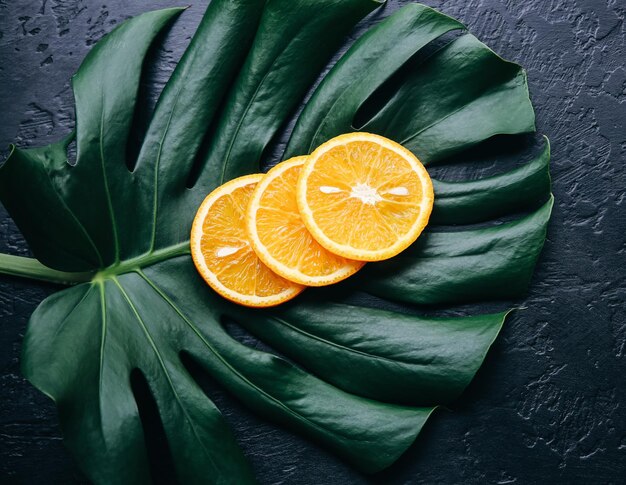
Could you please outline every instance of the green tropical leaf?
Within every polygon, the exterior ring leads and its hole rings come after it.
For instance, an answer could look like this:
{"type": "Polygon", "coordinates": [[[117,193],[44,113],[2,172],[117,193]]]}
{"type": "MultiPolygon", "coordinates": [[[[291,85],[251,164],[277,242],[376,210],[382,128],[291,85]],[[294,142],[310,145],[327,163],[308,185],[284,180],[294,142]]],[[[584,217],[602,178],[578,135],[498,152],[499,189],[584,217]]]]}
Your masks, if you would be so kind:
{"type": "MultiPolygon", "coordinates": [[[[0,196],[39,261],[0,254],[0,272],[75,285],[48,297],[32,315],[23,346],[22,369],[28,379],[56,402],[66,443],[90,479],[97,483],[149,483],[151,479],[143,427],[130,376],[137,371],[143,375],[156,404],[179,481],[186,483],[250,483],[254,477],[227,424],[184,365],[184,354],[257,413],[312,438],[366,473],[388,467],[411,445],[436,406],[456,399],[471,381],[506,319],[506,313],[435,318],[416,315],[413,306],[401,311],[376,309],[354,289],[385,299],[423,305],[517,298],[525,293],[545,237],[551,207],[548,142],[541,153],[514,170],[477,180],[435,181],[436,202],[431,226],[415,245],[391,261],[369,265],[360,275],[331,290],[313,290],[278,309],[254,311],[230,304],[213,293],[198,276],[189,257],[189,229],[198,204],[211,189],[234,176],[258,170],[263,153],[352,27],[381,3],[373,0],[213,0],[188,48],[161,95],[136,160],[125,158],[144,58],[153,39],[181,10],[169,9],[143,14],[120,25],[92,49],[73,79],[77,119],[75,132],[54,145],[26,150],[15,148],[0,170],[0,196]],[[285,356],[259,351],[242,344],[226,331],[225,321],[235,321],[285,356]],[[494,226],[493,219],[531,209],[530,214],[494,226]],[[77,164],[68,164],[67,148],[76,139],[77,164]],[[488,226],[436,227],[490,221],[488,226]],[[15,190],[27,183],[37,190],[15,190]]],[[[307,153],[317,144],[344,131],[370,130],[403,142],[427,163],[440,162],[496,135],[534,132],[534,118],[523,69],[498,57],[453,19],[423,5],[413,3],[384,20],[358,40],[321,82],[298,119],[284,156],[307,153]],[[455,30],[461,33],[452,41],[444,37],[455,30]],[[444,45],[428,52],[434,41],[444,45]]]]}
{"type": "Polygon", "coordinates": [[[474,376],[505,320],[506,313],[452,318],[429,318],[343,304],[315,301],[286,306],[254,320],[241,320],[241,324],[252,333],[332,384],[353,393],[382,401],[420,406],[447,403],[458,397],[474,376]],[[450,341],[463,344],[450,345],[450,341]]]}

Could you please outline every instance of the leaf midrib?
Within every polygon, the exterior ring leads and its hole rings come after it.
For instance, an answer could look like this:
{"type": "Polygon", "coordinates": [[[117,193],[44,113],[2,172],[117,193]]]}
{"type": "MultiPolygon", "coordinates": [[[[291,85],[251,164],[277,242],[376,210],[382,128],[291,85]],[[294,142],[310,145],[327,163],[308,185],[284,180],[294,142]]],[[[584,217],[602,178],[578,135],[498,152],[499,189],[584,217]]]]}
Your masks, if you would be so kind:
{"type": "MultiPolygon", "coordinates": [[[[399,142],[401,145],[405,146],[427,131],[440,124],[446,121],[452,117],[467,109],[474,104],[482,100],[484,97],[501,91],[501,86],[497,85],[495,86],[490,86],[479,91],[479,95],[467,103],[465,103],[443,116],[432,121],[432,122],[416,131],[399,142]]],[[[508,80],[511,81],[517,77],[517,74],[508,80]]],[[[366,128],[367,124],[363,127],[366,128]]]]}
{"type": "Polygon", "coordinates": [[[159,178],[160,174],[159,171],[164,142],[169,133],[172,119],[179,101],[183,86],[182,83],[176,94],[175,100],[168,117],[165,129],[159,143],[159,147],[154,169],[153,211],[152,224],[152,232],[149,252],[153,252],[156,240],[159,196],[159,178]]]}
{"type": "Polygon", "coordinates": [[[127,273],[135,272],[143,268],[177,257],[190,254],[189,239],[177,244],[165,247],[155,251],[151,251],[98,270],[79,272],[67,272],[54,269],[46,266],[34,258],[4,254],[0,254],[0,274],[30,278],[34,280],[55,283],[69,286],[84,283],[101,283],[107,279],[127,273]]]}
{"type": "Polygon", "coordinates": [[[104,131],[105,125],[104,121],[105,117],[105,112],[104,93],[103,91],[101,98],[102,109],[101,111],[99,137],[99,149],[100,161],[103,178],[103,187],[105,192],[108,210],[111,223],[114,242],[115,260],[115,264],[119,263],[120,259],[120,247],[117,223],[113,206],[111,194],[108,181],[108,173],[106,169],[106,165],[104,153],[104,131]]]}

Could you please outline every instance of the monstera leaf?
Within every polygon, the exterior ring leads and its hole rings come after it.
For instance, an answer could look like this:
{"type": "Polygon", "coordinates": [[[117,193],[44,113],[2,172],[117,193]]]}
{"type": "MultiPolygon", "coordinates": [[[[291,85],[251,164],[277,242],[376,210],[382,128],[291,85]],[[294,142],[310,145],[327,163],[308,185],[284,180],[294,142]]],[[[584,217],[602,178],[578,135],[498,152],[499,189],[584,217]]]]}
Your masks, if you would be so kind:
{"type": "MultiPolygon", "coordinates": [[[[387,468],[411,445],[435,407],[456,399],[474,376],[506,318],[506,313],[470,316],[422,317],[409,305],[402,311],[376,308],[384,299],[423,305],[516,298],[524,294],[544,240],[551,207],[548,145],[528,163],[488,178],[435,182],[436,202],[430,229],[407,251],[386,263],[372,264],[358,276],[331,290],[311,290],[289,304],[272,310],[253,311],[227,303],[211,291],[196,274],[189,255],[188,233],[195,210],[207,192],[232,177],[258,170],[262,155],[353,25],[381,3],[370,0],[213,0],[191,43],[161,95],[136,160],[126,158],[144,56],[154,38],[181,10],[169,9],[146,13],[123,23],[94,47],[73,79],[76,107],[76,131],[59,143],[37,149],[15,149],[0,170],[0,197],[39,260],[0,255],[0,272],[65,283],[70,286],[46,299],[31,317],[23,348],[22,367],[27,379],[57,403],[65,442],[91,480],[98,483],[146,483],[151,481],[144,431],[130,376],[141,372],[156,404],[178,478],[182,483],[253,482],[252,472],[218,409],[204,394],[181,360],[183,353],[249,407],[269,419],[308,436],[367,473],[387,468]],[[228,334],[225,321],[237,322],[283,356],[250,348],[228,334]],[[77,163],[68,163],[68,144],[77,142],[77,163]],[[503,217],[509,222],[466,226],[503,217]],[[531,213],[511,221],[520,210],[531,213]]],[[[523,69],[498,57],[454,19],[415,3],[386,18],[357,41],[320,83],[295,125],[284,156],[304,154],[333,135],[358,129],[380,133],[406,144],[429,166],[455,157],[463,162],[466,149],[496,135],[534,132],[534,118],[523,69]]]]}

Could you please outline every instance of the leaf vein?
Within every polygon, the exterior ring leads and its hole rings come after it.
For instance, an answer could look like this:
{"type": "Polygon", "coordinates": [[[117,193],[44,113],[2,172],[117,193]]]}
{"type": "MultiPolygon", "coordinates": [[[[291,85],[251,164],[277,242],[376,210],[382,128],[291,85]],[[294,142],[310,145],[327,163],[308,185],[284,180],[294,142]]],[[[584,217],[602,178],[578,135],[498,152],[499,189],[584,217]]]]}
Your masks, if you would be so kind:
{"type": "Polygon", "coordinates": [[[102,107],[100,124],[99,145],[100,159],[103,178],[103,184],[107,201],[107,205],[110,216],[114,240],[115,254],[115,262],[120,262],[120,252],[118,231],[117,224],[113,207],[111,194],[108,181],[108,174],[105,167],[104,148],[104,118],[105,114],[104,101],[104,93],[102,93],[102,107]]]}
{"type": "Polygon", "coordinates": [[[351,348],[337,342],[331,341],[308,332],[278,317],[272,316],[270,318],[290,328],[294,331],[312,339],[346,351],[366,357],[387,362],[395,365],[404,366],[415,366],[426,365],[407,360],[387,357],[356,349],[351,348]]]}
{"type": "Polygon", "coordinates": [[[154,185],[153,208],[152,230],[150,247],[149,248],[149,252],[153,251],[155,246],[157,226],[158,200],[159,175],[159,170],[163,147],[163,144],[168,134],[172,119],[182,91],[182,83],[178,90],[164,130],[163,134],[159,143],[159,148],[155,164],[154,173],[154,185]]]}
{"type": "Polygon", "coordinates": [[[166,294],[149,278],[140,270],[137,272],[169,305],[201,340],[205,345],[215,356],[220,361],[235,375],[245,383],[282,409],[300,420],[325,433],[329,433],[351,440],[365,442],[371,442],[371,439],[364,439],[360,437],[357,438],[346,435],[338,431],[330,430],[312,421],[308,418],[300,414],[261,388],[256,385],[242,374],[223,358],[217,351],[204,337],[196,327],[182,312],[166,294]]]}
{"type": "Polygon", "coordinates": [[[263,77],[259,83],[252,96],[248,102],[242,116],[239,120],[232,138],[231,139],[227,153],[223,164],[220,184],[224,184],[224,179],[226,172],[226,168],[230,160],[230,155],[236,139],[237,138],[247,114],[254,103],[258,94],[265,82],[267,78],[273,71],[274,66],[280,57],[298,37],[294,36],[285,47],[275,56],[263,77]]]}
{"type": "Polygon", "coordinates": [[[79,301],[67,314],[59,324],[55,331],[53,335],[53,339],[57,337],[62,330],[72,314],[80,307],[87,297],[91,291],[93,287],[90,287],[85,293],[79,301]]]}
{"type": "MultiPolygon", "coordinates": [[[[99,285],[100,300],[101,322],[101,339],[99,353],[99,364],[98,389],[99,397],[103,397],[103,380],[104,358],[105,347],[107,332],[107,315],[104,282],[100,280],[99,285]]],[[[103,414],[102,409],[102,399],[98,399],[98,403],[100,420],[103,414]]],[[[103,438],[106,442],[107,433],[103,431],[103,438]]]]}
{"type": "Polygon", "coordinates": [[[149,343],[153,350],[166,379],[179,406],[194,435],[200,444],[210,462],[216,470],[220,469],[216,465],[211,454],[200,437],[192,419],[189,415],[178,394],[165,364],[164,360],[155,343],[148,329],[129,296],[117,278],[113,278],[114,281],[143,331],[149,343]]]}

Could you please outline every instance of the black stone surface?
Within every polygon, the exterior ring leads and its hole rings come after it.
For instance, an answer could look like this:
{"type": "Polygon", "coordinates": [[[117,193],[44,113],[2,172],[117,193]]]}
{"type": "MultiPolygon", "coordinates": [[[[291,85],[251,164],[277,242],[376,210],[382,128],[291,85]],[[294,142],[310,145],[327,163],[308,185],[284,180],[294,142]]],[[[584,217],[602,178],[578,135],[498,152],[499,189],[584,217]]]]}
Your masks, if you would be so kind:
{"type": "MultiPolygon", "coordinates": [[[[523,484],[544,483],[617,484],[626,482],[626,172],[626,25],[626,1],[617,0],[431,0],[424,2],[464,21],[472,32],[506,58],[519,62],[527,69],[540,132],[548,134],[553,146],[552,172],[556,204],[545,247],[528,297],[520,304],[526,308],[510,318],[475,380],[459,401],[436,414],[414,446],[390,469],[373,477],[364,477],[307,440],[256,418],[212,383],[206,382],[207,390],[232,424],[242,447],[250,458],[261,483],[288,484],[440,483],[445,484],[523,484]]],[[[73,122],[73,104],[68,80],[92,44],[123,19],[150,9],[172,6],[172,0],[125,1],[121,0],[0,0],[0,147],[4,156],[11,141],[23,146],[52,142],[68,132],[73,122]]],[[[53,404],[20,376],[19,368],[20,347],[28,317],[44,297],[57,289],[53,286],[0,277],[0,483],[67,484],[87,482],[63,446],[53,404]]],[[[198,0],[180,19],[155,55],[158,62],[146,91],[154,94],[163,84],[196,27],[208,1],[198,0]]],[[[28,248],[5,210],[0,208],[0,251],[27,256],[28,248]]],[[[369,24],[409,2],[389,0],[388,5],[357,28],[350,41],[369,24]]],[[[162,470],[161,482],[168,482],[167,470],[162,470]]]]}

